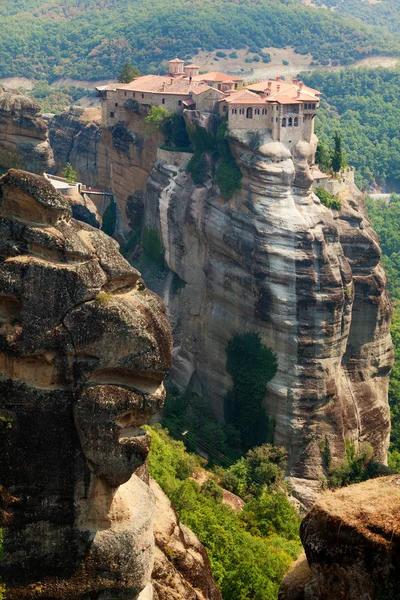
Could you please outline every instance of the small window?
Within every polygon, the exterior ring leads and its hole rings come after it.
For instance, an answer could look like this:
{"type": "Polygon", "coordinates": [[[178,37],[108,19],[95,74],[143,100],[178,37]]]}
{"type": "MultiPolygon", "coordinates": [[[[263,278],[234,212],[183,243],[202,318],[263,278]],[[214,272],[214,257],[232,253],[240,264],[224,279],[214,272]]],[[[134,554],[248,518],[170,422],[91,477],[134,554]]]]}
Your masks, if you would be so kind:
{"type": "Polygon", "coordinates": [[[293,125],[293,121],[292,117],[289,117],[288,122],[288,127],[292,127],[293,125]]]}
{"type": "Polygon", "coordinates": [[[312,105],[312,109],[315,109],[316,108],[316,104],[314,102],[312,105]]]}
{"type": "Polygon", "coordinates": [[[286,127],[287,124],[285,116],[282,120],[282,127],[286,127]]]}
{"type": "Polygon", "coordinates": [[[115,107],[118,107],[118,103],[115,103],[115,107]]]}
{"type": "Polygon", "coordinates": [[[262,114],[265,115],[267,114],[267,109],[265,108],[262,109],[262,114]]]}
{"type": "Polygon", "coordinates": [[[114,118],[115,114],[114,112],[110,112],[110,118],[114,118]]]}
{"type": "Polygon", "coordinates": [[[225,105],[223,108],[223,112],[227,112],[227,108],[225,105]]]}
{"type": "Polygon", "coordinates": [[[162,104],[165,104],[165,98],[162,98],[162,104]]]}
{"type": "Polygon", "coordinates": [[[127,92],[125,90],[124,94],[125,98],[127,96],[127,92]]]}
{"type": "Polygon", "coordinates": [[[144,94],[142,92],[141,96],[143,100],[144,98],[144,94]]]}
{"type": "Polygon", "coordinates": [[[181,106],[182,105],[182,101],[180,100],[178,100],[178,106],[181,106]]]}
{"type": "Polygon", "coordinates": [[[135,92],[133,92],[133,96],[135,99],[135,92]]]}
{"type": "Polygon", "coordinates": [[[297,117],[295,117],[294,120],[294,127],[298,127],[299,121],[297,117]]]}
{"type": "Polygon", "coordinates": [[[252,119],[253,117],[253,111],[252,107],[248,107],[246,111],[246,118],[248,119],[252,119]]]}

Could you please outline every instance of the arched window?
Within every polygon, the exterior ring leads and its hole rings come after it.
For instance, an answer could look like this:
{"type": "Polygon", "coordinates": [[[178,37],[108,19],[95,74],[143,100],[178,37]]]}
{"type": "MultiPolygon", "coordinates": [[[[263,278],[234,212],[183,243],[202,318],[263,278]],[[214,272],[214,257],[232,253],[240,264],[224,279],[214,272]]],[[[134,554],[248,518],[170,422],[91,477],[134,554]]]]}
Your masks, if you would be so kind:
{"type": "Polygon", "coordinates": [[[144,94],[142,92],[141,96],[143,100],[144,97],[144,94]]]}
{"type": "Polygon", "coordinates": [[[312,109],[315,109],[316,108],[316,104],[314,102],[312,105],[312,109]]]}
{"type": "Polygon", "coordinates": [[[223,106],[223,112],[227,112],[227,107],[225,106],[227,105],[223,106]]]}
{"type": "Polygon", "coordinates": [[[252,107],[248,107],[246,111],[246,118],[248,119],[252,119],[253,117],[253,111],[252,107]]]}
{"type": "Polygon", "coordinates": [[[282,120],[282,127],[286,127],[286,118],[285,116],[282,120]]]}
{"type": "Polygon", "coordinates": [[[165,98],[162,98],[162,104],[165,104],[165,98]]]}
{"type": "Polygon", "coordinates": [[[180,100],[178,100],[178,106],[181,106],[182,105],[182,101],[180,100]]]}
{"type": "Polygon", "coordinates": [[[294,120],[294,127],[298,127],[299,122],[298,117],[295,117],[294,120]]]}
{"type": "Polygon", "coordinates": [[[262,114],[265,115],[267,114],[267,109],[265,108],[262,109],[262,114]]]}
{"type": "Polygon", "coordinates": [[[288,122],[288,127],[294,126],[293,125],[293,121],[292,117],[289,117],[288,122]]]}

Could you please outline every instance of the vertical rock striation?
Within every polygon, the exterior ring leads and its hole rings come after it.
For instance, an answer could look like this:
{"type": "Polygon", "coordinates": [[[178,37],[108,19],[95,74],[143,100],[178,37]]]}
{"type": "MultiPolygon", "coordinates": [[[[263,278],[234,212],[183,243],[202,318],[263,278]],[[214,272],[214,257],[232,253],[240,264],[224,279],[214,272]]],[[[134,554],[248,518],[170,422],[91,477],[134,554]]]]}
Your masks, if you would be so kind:
{"type": "Polygon", "coordinates": [[[389,330],[391,312],[377,238],[368,221],[360,192],[353,185],[342,193],[342,211],[333,211],[323,206],[312,191],[313,178],[310,169],[314,159],[317,140],[314,135],[311,144],[301,140],[291,151],[284,145],[264,137],[258,149],[251,151],[244,132],[238,137],[231,136],[231,148],[243,175],[243,186],[230,201],[224,201],[210,177],[204,186],[194,186],[189,176],[182,170],[175,174],[158,163],[149,176],[145,206],[145,226],[156,229],[165,248],[166,264],[187,284],[175,294],[170,277],[156,288],[166,303],[173,326],[175,344],[172,377],[182,388],[189,387],[211,400],[218,419],[223,419],[224,396],[232,383],[226,369],[226,346],[235,333],[255,331],[260,334],[262,342],[274,350],[278,358],[278,373],[266,388],[265,411],[275,419],[274,441],[289,448],[289,469],[293,484],[298,489],[319,477],[324,467],[323,443],[328,446],[333,459],[343,457],[346,437],[357,442],[368,441],[374,446],[376,459],[385,463],[389,439],[390,423],[387,397],[388,375],[392,362],[392,348],[389,330]]]}

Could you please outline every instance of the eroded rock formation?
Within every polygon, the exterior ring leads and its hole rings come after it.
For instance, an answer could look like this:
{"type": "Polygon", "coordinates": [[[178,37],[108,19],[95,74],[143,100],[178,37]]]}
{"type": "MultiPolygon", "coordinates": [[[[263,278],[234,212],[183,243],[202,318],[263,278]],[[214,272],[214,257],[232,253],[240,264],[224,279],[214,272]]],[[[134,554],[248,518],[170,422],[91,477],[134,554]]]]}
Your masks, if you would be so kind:
{"type": "Polygon", "coordinates": [[[0,181],[0,524],[3,528],[4,546],[1,574],[9,600],[114,599],[146,600],[154,597],[151,579],[154,557],[154,495],[149,486],[146,462],[151,438],[140,428],[162,405],[164,398],[163,378],[171,363],[171,334],[167,316],[161,300],[146,288],[138,273],[121,256],[116,242],[98,230],[72,219],[70,204],[45,178],[12,169],[0,181]]]}
{"type": "Polygon", "coordinates": [[[121,217],[121,228],[120,235],[129,235],[132,228],[129,216],[134,194],[145,189],[148,176],[156,158],[157,149],[163,140],[162,135],[156,132],[151,135],[147,134],[144,116],[130,111],[126,124],[119,123],[112,128],[102,127],[99,122],[100,111],[96,117],[79,108],[73,108],[55,117],[49,122],[49,134],[56,161],[56,171],[60,172],[67,162],[71,163],[77,173],[77,178],[88,186],[100,189],[107,189],[113,191],[121,217]]]}
{"type": "Polygon", "coordinates": [[[377,238],[367,219],[361,194],[354,185],[342,193],[342,211],[333,211],[323,206],[313,192],[311,171],[317,140],[299,142],[292,150],[264,135],[257,150],[252,151],[245,131],[231,139],[231,149],[243,174],[242,189],[225,202],[210,177],[203,186],[195,186],[183,168],[177,172],[158,163],[149,176],[145,206],[145,227],[156,229],[165,249],[165,259],[168,266],[186,284],[175,294],[172,275],[161,284],[148,279],[165,301],[173,325],[175,346],[172,378],[183,388],[189,387],[212,401],[216,415],[223,419],[224,396],[232,384],[226,369],[226,346],[234,334],[249,331],[259,332],[262,342],[274,350],[278,358],[278,373],[268,385],[265,398],[265,409],[275,422],[274,442],[289,448],[289,471],[295,488],[306,502],[312,502],[314,496],[305,493],[324,470],[323,444],[328,447],[333,460],[344,456],[346,438],[359,442],[367,441],[373,445],[376,459],[385,463],[389,440],[388,375],[392,361],[392,347],[389,331],[391,312],[377,238]]]}
{"type": "Polygon", "coordinates": [[[400,550],[400,477],[396,475],[372,480],[322,495],[301,524],[301,537],[307,558],[302,558],[295,564],[283,583],[279,595],[279,600],[336,600],[343,598],[350,600],[373,600],[398,598],[400,579],[399,572],[400,550]]]}
{"type": "Polygon", "coordinates": [[[7,168],[18,168],[40,174],[54,167],[54,160],[48,137],[47,124],[40,114],[40,107],[34,98],[26,96],[15,90],[9,91],[0,88],[0,167],[7,168]]]}

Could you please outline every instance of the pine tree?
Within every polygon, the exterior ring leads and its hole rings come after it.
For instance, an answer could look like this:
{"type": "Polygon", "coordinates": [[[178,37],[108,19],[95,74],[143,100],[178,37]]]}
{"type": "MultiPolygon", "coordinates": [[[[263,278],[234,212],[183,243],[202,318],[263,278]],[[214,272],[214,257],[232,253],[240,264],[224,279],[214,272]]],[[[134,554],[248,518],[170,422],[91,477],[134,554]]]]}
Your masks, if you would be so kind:
{"type": "Polygon", "coordinates": [[[68,162],[62,171],[62,174],[66,181],[70,183],[75,183],[77,175],[71,164],[68,162]]]}
{"type": "Polygon", "coordinates": [[[343,151],[342,146],[342,142],[340,134],[336,131],[334,135],[334,149],[332,157],[332,168],[335,173],[338,173],[342,168],[346,166],[346,162],[343,151]]]}
{"type": "Polygon", "coordinates": [[[139,76],[141,76],[141,74],[137,68],[128,62],[126,62],[122,67],[117,79],[119,83],[129,83],[139,76]]]}

